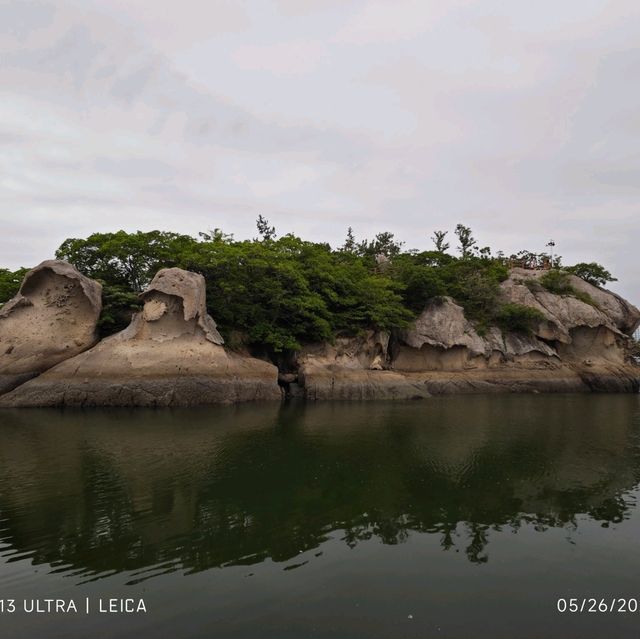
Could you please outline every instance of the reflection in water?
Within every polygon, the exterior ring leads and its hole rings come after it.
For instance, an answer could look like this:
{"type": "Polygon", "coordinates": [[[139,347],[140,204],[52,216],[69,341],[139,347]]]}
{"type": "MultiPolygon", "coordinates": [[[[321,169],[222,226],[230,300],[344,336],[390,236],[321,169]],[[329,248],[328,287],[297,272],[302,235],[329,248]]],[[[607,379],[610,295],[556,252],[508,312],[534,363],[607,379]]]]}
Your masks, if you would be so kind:
{"type": "Polygon", "coordinates": [[[268,557],[294,570],[300,551],[317,548],[336,530],[350,546],[375,537],[385,544],[400,544],[416,532],[437,535],[443,550],[463,550],[470,561],[482,563],[490,559],[489,531],[531,524],[540,532],[552,527],[565,527],[569,539],[578,525],[577,515],[585,515],[606,525],[624,520],[635,506],[628,494],[640,480],[640,441],[637,397],[448,397],[417,403],[311,404],[266,405],[182,410],[4,411],[0,428],[0,553],[8,560],[27,557],[76,574],[79,582],[125,570],[134,573],[134,583],[174,569],[191,573],[214,567],[259,563],[268,557]]]}

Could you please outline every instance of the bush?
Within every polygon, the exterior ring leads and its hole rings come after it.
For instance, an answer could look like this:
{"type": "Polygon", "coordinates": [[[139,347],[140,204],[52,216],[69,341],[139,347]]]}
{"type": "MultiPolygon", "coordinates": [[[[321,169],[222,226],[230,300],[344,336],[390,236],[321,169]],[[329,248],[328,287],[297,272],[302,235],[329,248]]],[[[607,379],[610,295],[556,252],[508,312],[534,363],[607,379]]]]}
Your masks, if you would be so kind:
{"type": "Polygon", "coordinates": [[[508,303],[501,306],[495,316],[495,320],[498,326],[504,331],[510,331],[531,334],[540,322],[544,320],[544,316],[538,309],[514,303],[508,303]]]}
{"type": "Polygon", "coordinates": [[[550,292],[559,295],[567,295],[572,294],[576,291],[570,283],[568,273],[557,269],[552,269],[545,273],[540,279],[540,284],[550,292]]]}
{"type": "Polygon", "coordinates": [[[578,289],[573,289],[572,296],[581,301],[596,308],[600,308],[596,301],[587,292],[576,290],[578,289]]]}
{"type": "Polygon", "coordinates": [[[537,280],[533,278],[526,278],[522,283],[533,293],[541,292],[545,290],[544,286],[537,280]]]}
{"type": "Polygon", "coordinates": [[[553,269],[549,271],[540,279],[540,283],[550,292],[561,295],[569,295],[585,303],[598,308],[598,306],[594,299],[586,292],[575,289],[571,284],[569,280],[569,275],[567,272],[553,269]]]}

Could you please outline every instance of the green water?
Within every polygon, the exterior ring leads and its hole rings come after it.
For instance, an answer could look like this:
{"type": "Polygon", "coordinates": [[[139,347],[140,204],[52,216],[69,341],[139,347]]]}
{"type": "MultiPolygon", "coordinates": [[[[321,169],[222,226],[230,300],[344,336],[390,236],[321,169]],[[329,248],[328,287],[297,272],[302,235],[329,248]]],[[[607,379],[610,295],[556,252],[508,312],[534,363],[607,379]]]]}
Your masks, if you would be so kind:
{"type": "Polygon", "coordinates": [[[640,517],[637,510],[640,476],[640,396],[539,396],[445,397],[422,402],[292,404],[170,410],[29,410],[0,412],[0,599],[60,598],[91,602],[90,614],[0,613],[0,637],[236,637],[241,638],[370,637],[639,637],[640,613],[558,613],[557,598],[616,597],[640,599],[640,517]],[[102,614],[94,609],[99,598],[144,598],[147,614],[102,614]]]}

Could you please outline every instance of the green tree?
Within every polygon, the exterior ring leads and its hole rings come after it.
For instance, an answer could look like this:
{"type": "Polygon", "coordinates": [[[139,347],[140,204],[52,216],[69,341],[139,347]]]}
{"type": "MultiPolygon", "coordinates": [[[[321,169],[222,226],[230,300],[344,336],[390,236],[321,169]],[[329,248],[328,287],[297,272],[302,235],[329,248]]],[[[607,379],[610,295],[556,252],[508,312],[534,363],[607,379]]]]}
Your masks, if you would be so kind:
{"type": "Polygon", "coordinates": [[[403,284],[403,297],[405,306],[416,313],[420,313],[430,300],[441,297],[448,294],[448,289],[443,277],[443,267],[457,260],[453,257],[438,251],[428,251],[414,254],[404,253],[395,260],[394,276],[403,284]]]}
{"type": "Polygon", "coordinates": [[[256,221],[257,230],[260,236],[264,241],[268,241],[272,240],[276,238],[276,231],[275,226],[270,226],[268,220],[261,215],[259,215],[256,221]]]}
{"type": "Polygon", "coordinates": [[[499,304],[500,294],[499,283],[508,277],[508,269],[496,260],[487,260],[471,255],[463,259],[457,260],[442,269],[442,277],[449,295],[460,305],[464,308],[466,316],[477,323],[481,331],[492,323],[499,304]]]}
{"type": "Polygon", "coordinates": [[[286,235],[276,241],[265,242],[199,243],[186,267],[204,274],[207,284],[207,297],[209,309],[224,335],[236,329],[241,331],[252,345],[265,346],[272,351],[295,350],[305,343],[330,340],[339,332],[354,332],[371,327],[386,329],[405,325],[413,315],[403,306],[399,283],[368,268],[366,259],[357,255],[333,250],[326,244],[306,242],[292,235],[286,235]]]}
{"type": "Polygon", "coordinates": [[[90,277],[110,283],[129,287],[136,292],[140,291],[148,284],[159,268],[178,265],[196,242],[191,236],[159,231],[128,233],[123,230],[113,233],[94,233],[86,239],[73,238],[65,240],[56,252],[56,257],[74,264],[81,272],[90,277]]]}
{"type": "MultiPolygon", "coordinates": [[[[140,309],[140,302],[137,294],[148,284],[159,269],[165,267],[180,266],[187,261],[197,241],[190,236],[158,231],[128,233],[123,230],[112,233],[95,233],[84,239],[72,238],[65,240],[56,252],[56,257],[70,262],[83,274],[99,281],[103,285],[102,302],[102,311],[98,324],[99,333],[103,337],[123,329],[129,324],[132,313],[140,309]]],[[[218,241],[214,231],[211,241],[218,241]]]]}
{"type": "MultiPolygon", "coordinates": [[[[354,334],[369,328],[389,330],[403,328],[432,300],[448,296],[464,308],[466,315],[481,332],[493,324],[508,330],[530,331],[536,314],[501,303],[500,284],[509,275],[503,253],[493,257],[488,246],[478,251],[470,229],[459,223],[455,229],[462,257],[447,254],[446,231],[434,231],[435,251],[405,250],[390,231],[378,233],[373,239],[356,242],[350,227],[345,244],[335,251],[326,243],[308,242],[290,234],[277,238],[273,227],[260,215],[257,226],[261,239],[238,241],[218,228],[198,234],[198,238],[164,231],[97,233],[85,239],[71,238],[63,243],[55,255],[74,264],[82,273],[103,282],[103,312],[99,322],[102,336],[124,328],[140,305],[137,293],[144,288],[160,268],[176,266],[204,274],[206,280],[208,309],[225,337],[240,334],[242,341],[271,354],[294,350],[309,342],[330,341],[338,334],[354,334]],[[384,268],[379,267],[380,256],[384,256],[384,268]]],[[[530,286],[543,286],[555,293],[572,295],[588,304],[596,304],[589,296],[572,288],[567,271],[551,270],[530,286]]],[[[580,263],[571,269],[594,282],[611,281],[611,274],[595,263],[580,263]]],[[[0,295],[7,299],[16,292],[24,272],[0,271],[0,295]]],[[[545,256],[523,252],[518,255],[533,265],[549,259],[545,256]]]]}
{"type": "Polygon", "coordinates": [[[470,256],[475,245],[476,245],[476,241],[473,237],[471,229],[459,223],[456,227],[455,232],[460,244],[458,248],[463,259],[470,256]]]}
{"type": "Polygon", "coordinates": [[[447,231],[436,230],[433,235],[431,239],[435,246],[437,252],[441,253],[445,253],[450,248],[450,244],[446,240],[447,231]]]}
{"type": "Polygon", "coordinates": [[[22,268],[15,271],[12,271],[8,269],[0,269],[0,305],[1,305],[8,301],[17,294],[23,279],[29,269],[25,268],[22,268]]]}
{"type": "Polygon", "coordinates": [[[605,267],[598,263],[594,262],[587,263],[581,262],[570,267],[566,267],[565,270],[596,286],[602,287],[606,285],[607,283],[617,281],[617,280],[605,267]]]}
{"type": "Polygon", "coordinates": [[[220,228],[217,227],[207,232],[199,232],[198,235],[203,241],[218,242],[229,242],[233,241],[233,234],[227,234],[223,232],[220,228]]]}
{"type": "Polygon", "coordinates": [[[405,305],[415,312],[420,312],[429,300],[447,295],[464,308],[467,316],[485,328],[492,323],[499,304],[499,283],[507,278],[508,270],[501,260],[470,255],[463,260],[437,251],[429,251],[421,253],[404,253],[396,259],[394,273],[404,286],[403,296],[405,305]]]}
{"type": "Polygon", "coordinates": [[[360,255],[372,258],[379,256],[383,256],[390,259],[399,255],[402,249],[403,243],[396,241],[393,233],[386,231],[377,234],[372,241],[364,240],[358,244],[358,251],[360,255]]]}
{"type": "Polygon", "coordinates": [[[357,249],[357,245],[355,239],[352,228],[353,227],[349,226],[347,231],[347,235],[344,243],[341,249],[344,252],[351,253],[355,253],[357,249]]]}
{"type": "Polygon", "coordinates": [[[142,304],[138,294],[135,293],[125,286],[101,281],[103,286],[102,295],[103,308],[98,321],[98,332],[101,338],[102,338],[125,329],[130,323],[133,313],[138,311],[142,308],[142,304]]]}

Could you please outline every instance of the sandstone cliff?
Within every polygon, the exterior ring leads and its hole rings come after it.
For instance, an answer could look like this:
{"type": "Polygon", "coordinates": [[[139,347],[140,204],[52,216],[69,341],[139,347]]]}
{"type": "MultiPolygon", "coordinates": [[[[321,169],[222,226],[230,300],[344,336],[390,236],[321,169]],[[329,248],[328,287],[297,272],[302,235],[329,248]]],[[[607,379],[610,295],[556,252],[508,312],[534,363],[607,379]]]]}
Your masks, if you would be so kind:
{"type": "Polygon", "coordinates": [[[60,364],[1,398],[0,406],[169,406],[235,402],[249,400],[280,399],[276,367],[260,360],[228,353],[222,346],[223,341],[212,318],[206,313],[204,277],[176,268],[160,270],[142,296],[145,308],[134,316],[128,328],[104,340],[89,350],[60,364]]]}
{"type": "Polygon", "coordinates": [[[426,398],[430,394],[422,384],[411,379],[403,373],[385,369],[389,356],[388,350],[390,337],[387,333],[368,331],[363,336],[354,338],[337,338],[335,344],[312,345],[303,349],[297,356],[298,372],[297,380],[293,384],[292,394],[315,400],[324,399],[387,399],[426,398]]]}
{"type": "Polygon", "coordinates": [[[531,307],[540,311],[542,319],[531,332],[504,332],[494,326],[481,335],[466,317],[462,308],[449,298],[431,302],[408,330],[401,331],[394,339],[371,332],[362,338],[338,339],[335,345],[319,345],[304,349],[298,356],[299,370],[296,391],[310,399],[416,398],[445,393],[494,392],[611,391],[637,392],[640,382],[640,368],[629,360],[630,336],[640,322],[640,311],[615,294],[592,285],[574,276],[569,276],[569,283],[585,299],[550,293],[538,282],[544,272],[514,268],[501,286],[502,301],[531,307]]]}
{"type": "Polygon", "coordinates": [[[227,351],[213,319],[207,314],[204,277],[176,268],[160,270],[141,297],[145,308],[134,316],[128,328],[93,346],[100,307],[100,286],[63,262],[46,262],[28,273],[18,295],[0,310],[0,389],[0,406],[166,406],[281,399],[280,385],[288,396],[310,399],[415,399],[450,393],[594,391],[637,392],[640,385],[640,367],[630,359],[630,336],[640,323],[640,311],[618,296],[569,275],[571,294],[551,294],[540,282],[543,272],[515,268],[501,285],[502,303],[526,306],[538,310],[532,330],[504,332],[495,326],[481,331],[466,317],[463,308],[447,297],[429,303],[410,328],[393,334],[370,330],[356,337],[339,337],[333,342],[305,346],[279,375],[276,367],[261,360],[227,351]]]}
{"type": "Polygon", "coordinates": [[[96,327],[101,308],[101,285],[82,275],[71,265],[63,261],[51,260],[42,263],[27,273],[17,295],[0,309],[0,394],[7,392],[64,360],[74,356],[92,346],[97,340],[96,327]]]}

